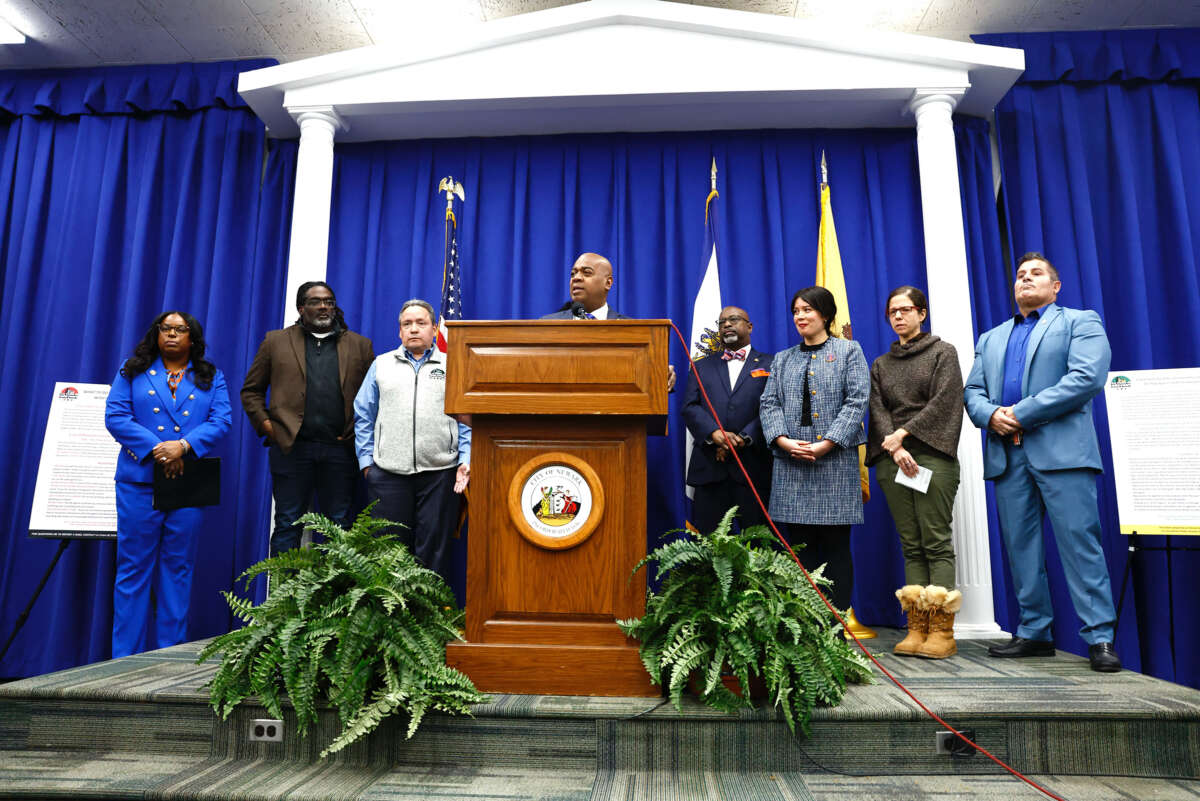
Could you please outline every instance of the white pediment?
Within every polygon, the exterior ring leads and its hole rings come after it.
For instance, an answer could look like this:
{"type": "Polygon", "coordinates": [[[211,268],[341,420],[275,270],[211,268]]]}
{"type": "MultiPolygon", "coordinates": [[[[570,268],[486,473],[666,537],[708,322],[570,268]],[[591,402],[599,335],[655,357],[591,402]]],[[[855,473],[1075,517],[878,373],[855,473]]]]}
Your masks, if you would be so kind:
{"type": "Polygon", "coordinates": [[[411,39],[407,46],[369,47],[243,73],[238,90],[277,138],[299,135],[293,116],[301,109],[332,109],[345,124],[338,141],[586,132],[814,127],[894,127],[912,124],[905,112],[914,93],[943,89],[962,98],[957,108],[965,113],[986,116],[1023,70],[1022,51],[895,33],[834,29],[802,20],[649,0],[595,0],[411,39]]]}

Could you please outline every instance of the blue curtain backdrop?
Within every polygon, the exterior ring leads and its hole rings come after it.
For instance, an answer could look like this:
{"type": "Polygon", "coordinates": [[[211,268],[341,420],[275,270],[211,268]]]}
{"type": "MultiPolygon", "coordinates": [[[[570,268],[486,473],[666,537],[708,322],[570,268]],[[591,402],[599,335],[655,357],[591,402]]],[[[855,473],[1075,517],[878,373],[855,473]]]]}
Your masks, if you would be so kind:
{"type": "MultiPolygon", "coordinates": [[[[1027,71],[995,110],[1012,253],[1040,250],[1056,264],[1063,281],[1060,303],[1097,310],[1104,320],[1113,349],[1113,370],[1180,368],[1200,366],[1200,137],[1200,29],[992,35],[974,37],[977,42],[1025,49],[1027,71]]],[[[1190,579],[1200,571],[1200,552],[1175,553],[1169,571],[1164,553],[1139,554],[1133,581],[1123,607],[1117,647],[1127,664],[1153,675],[1200,687],[1200,584],[1190,579]],[[1168,646],[1173,617],[1176,654],[1173,661],[1168,646]]],[[[1126,538],[1119,534],[1105,407],[1101,396],[1096,413],[1106,471],[1101,482],[1100,504],[1110,571],[1117,594],[1127,559],[1126,538]]],[[[1060,643],[1078,643],[1075,621],[1056,554],[1048,554],[1058,613],[1054,634],[1060,643]]],[[[981,329],[999,323],[1008,312],[998,302],[989,314],[976,314],[981,329]]],[[[1197,546],[1187,538],[1176,538],[1176,545],[1197,546]]],[[[1162,546],[1164,537],[1152,537],[1146,544],[1162,546]]]]}
{"type": "MultiPolygon", "coordinates": [[[[201,65],[0,73],[0,368],[0,483],[5,489],[0,555],[0,635],[6,639],[58,544],[27,537],[30,506],[50,398],[55,380],[108,383],[157,313],[170,307],[191,311],[205,326],[210,358],[226,373],[235,396],[261,331],[279,324],[295,144],[277,147],[267,156],[264,128],[236,94],[237,73],[272,63],[260,61],[201,65]],[[266,156],[268,181],[262,184],[266,156]]],[[[0,668],[0,676],[26,676],[109,657],[114,544],[93,541],[72,543],[0,668]]],[[[217,591],[230,587],[233,575],[266,553],[265,523],[269,494],[265,455],[238,413],[231,433],[217,453],[224,459],[222,506],[207,514],[196,569],[189,633],[194,639],[229,630],[232,620],[217,591]]]]}
{"type": "MultiPolygon", "coordinates": [[[[617,264],[613,305],[631,315],[687,319],[702,267],[700,249],[709,160],[715,155],[721,168],[725,300],[745,305],[757,323],[756,345],[776,351],[795,342],[786,299],[813,280],[818,212],[816,178],[821,148],[827,149],[857,334],[872,357],[891,339],[878,307],[887,290],[899,283],[925,284],[913,131],[862,132],[823,131],[552,137],[368,144],[338,147],[329,273],[353,326],[374,338],[380,351],[395,343],[397,305],[410,294],[435,298],[440,288],[441,211],[433,190],[439,177],[452,172],[468,183],[461,238],[469,317],[532,318],[558,306],[566,296],[566,272],[578,251],[599,249],[617,264]]],[[[237,72],[259,64],[238,64],[4,74],[0,80],[3,169],[3,363],[0,367],[9,455],[2,468],[13,499],[0,564],[0,626],[9,631],[56,544],[24,537],[50,389],[55,379],[107,382],[155,312],[167,306],[186,307],[206,323],[210,352],[236,388],[264,330],[278,326],[296,158],[296,143],[264,142],[263,130],[233,92],[237,72]]],[[[73,544],[37,606],[22,639],[0,666],[0,676],[30,675],[108,657],[113,553],[108,543],[73,544]]],[[[264,552],[270,490],[264,454],[240,415],[224,448],[226,505],[212,513],[197,569],[190,635],[199,637],[223,631],[233,622],[217,592],[264,552]]],[[[902,581],[898,548],[884,503],[876,498],[855,538],[861,588],[856,603],[865,618],[882,623],[900,622],[889,588],[902,581]]],[[[999,239],[989,191],[986,127],[968,119],[957,126],[964,183],[981,189],[966,205],[968,242],[999,239]]],[[[683,520],[681,427],[652,444],[651,537],[683,520]]],[[[986,275],[998,269],[998,257],[983,246],[971,255],[986,275]]]]}
{"type": "MultiPolygon", "coordinates": [[[[686,332],[703,268],[704,202],[709,189],[710,161],[715,157],[719,172],[721,287],[724,302],[744,306],[754,322],[753,343],[774,352],[797,343],[788,303],[794,291],[814,282],[819,209],[818,178],[822,148],[827,152],[835,218],[845,267],[855,333],[871,360],[894,339],[881,310],[887,291],[900,284],[926,285],[914,130],[855,131],[779,131],[555,136],[367,143],[336,147],[328,276],[352,324],[372,338],[379,353],[398,346],[396,317],[402,301],[415,295],[435,303],[440,295],[443,251],[442,203],[435,191],[440,178],[451,174],[466,185],[466,202],[458,217],[465,317],[469,319],[529,319],[557,309],[566,300],[568,270],[580,251],[599,251],[614,262],[614,286],[608,301],[624,314],[644,318],[671,318],[686,332]]],[[[904,579],[898,543],[882,494],[877,491],[853,537],[857,579],[855,606],[862,618],[881,625],[901,623],[893,592],[904,579]]],[[[970,199],[965,229],[981,276],[1000,272],[999,240],[985,122],[965,119],[956,126],[964,183],[979,190],[970,199]]],[[[671,400],[671,434],[650,442],[649,539],[683,524],[683,439],[676,394],[671,400]]],[[[686,352],[673,343],[671,360],[683,375],[686,352]]]]}

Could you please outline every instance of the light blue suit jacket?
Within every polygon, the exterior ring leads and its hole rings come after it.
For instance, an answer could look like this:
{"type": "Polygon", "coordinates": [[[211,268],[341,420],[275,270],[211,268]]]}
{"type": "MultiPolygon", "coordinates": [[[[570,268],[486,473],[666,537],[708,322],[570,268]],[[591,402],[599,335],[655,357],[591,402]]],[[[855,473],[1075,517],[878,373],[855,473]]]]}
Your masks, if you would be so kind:
{"type": "MultiPolygon", "coordinates": [[[[1092,399],[1104,389],[1112,352],[1097,312],[1065,308],[1052,303],[1047,306],[1030,335],[1022,384],[1022,399],[1012,410],[1023,427],[1022,444],[1030,464],[1038,470],[1085,468],[1103,470],[1092,414],[1092,399]]],[[[1011,319],[981,335],[976,346],[974,363],[963,390],[968,416],[977,427],[986,430],[992,414],[1002,405],[1005,354],[1014,323],[1011,319]]],[[[1006,468],[1004,438],[988,430],[984,477],[991,480],[1003,474],[1006,468]]]]}
{"type": "Polygon", "coordinates": [[[153,464],[147,457],[158,442],[186,439],[196,457],[206,456],[231,427],[230,404],[224,374],[218,369],[208,390],[197,388],[192,379],[190,364],[172,398],[167,382],[167,372],[159,358],[146,371],[129,379],[117,372],[106,401],[105,426],[122,447],[115,476],[118,482],[153,482],[153,464]]]}

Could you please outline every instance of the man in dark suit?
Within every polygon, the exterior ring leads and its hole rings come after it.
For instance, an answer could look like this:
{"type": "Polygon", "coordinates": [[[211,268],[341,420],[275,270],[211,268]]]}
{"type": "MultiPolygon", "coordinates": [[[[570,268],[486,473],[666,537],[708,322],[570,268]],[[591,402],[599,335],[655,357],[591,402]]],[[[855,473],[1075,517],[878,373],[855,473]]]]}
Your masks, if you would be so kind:
{"type": "Polygon", "coordinates": [[[1101,537],[1096,481],[1103,465],[1092,417],[1092,399],[1103,390],[1112,354],[1098,313],[1059,306],[1056,301],[1061,285],[1056,268],[1040,253],[1026,253],[1017,265],[1014,295],[1020,313],[980,336],[964,391],[967,413],[974,424],[987,432],[983,478],[994,481],[999,519],[1020,612],[1020,624],[1010,643],[989,647],[989,656],[1003,658],[1054,656],[1052,609],[1042,536],[1044,515],[1049,513],[1073,604],[1083,624],[1079,634],[1088,645],[1091,668],[1101,672],[1118,672],[1122,666],[1113,646],[1115,611],[1101,537]]]}
{"type": "Polygon", "coordinates": [[[749,341],[753,327],[746,311],[729,305],[722,310],[718,324],[718,333],[724,349],[695,362],[696,371],[689,374],[682,412],[685,423],[694,440],[687,473],[687,484],[695,488],[692,522],[702,533],[713,531],[730,507],[739,505],[739,517],[743,526],[765,523],[765,518],[731,452],[736,450],[763,502],[767,503],[771,481],[771,455],[763,438],[759,415],[759,401],[770,372],[772,355],[752,348],[749,341]],[[700,392],[695,372],[699,376],[721,422],[719,427],[700,392]]]}
{"type": "Polygon", "coordinates": [[[309,510],[315,492],[319,511],[345,527],[350,524],[353,493],[358,467],[354,451],[354,398],[375,355],[370,340],[347,329],[331,288],[322,281],[302,283],[297,293],[298,322],[289,327],[267,333],[245,377],[241,391],[242,405],[257,433],[265,437],[272,476],[275,517],[269,552],[274,555],[299,546],[302,529],[295,521],[309,510]]]}

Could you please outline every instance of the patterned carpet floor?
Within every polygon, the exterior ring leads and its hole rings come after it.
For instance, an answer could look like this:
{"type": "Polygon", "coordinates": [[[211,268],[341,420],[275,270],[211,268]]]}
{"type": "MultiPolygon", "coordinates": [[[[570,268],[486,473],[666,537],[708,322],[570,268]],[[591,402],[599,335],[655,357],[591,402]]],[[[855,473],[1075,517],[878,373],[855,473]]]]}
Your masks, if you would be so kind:
{"type": "MultiPolygon", "coordinates": [[[[852,687],[841,707],[816,711],[811,739],[793,738],[771,708],[727,716],[689,701],[681,713],[659,699],[497,695],[468,718],[430,716],[412,740],[403,738],[403,721],[388,721],[373,737],[326,761],[314,756],[337,728],[331,714],[305,739],[287,735],[283,743],[246,742],[250,719],[267,716],[261,708],[243,704],[226,722],[212,714],[204,686],[215,667],[193,664],[201,643],[191,644],[0,685],[0,798],[309,799],[413,799],[651,801],[726,799],[833,800],[1033,799],[1046,797],[981,757],[957,758],[934,754],[935,733],[942,729],[881,675],[879,684],[852,687]]],[[[987,641],[961,641],[959,656],[943,661],[900,659],[889,652],[900,633],[884,628],[868,647],[914,694],[956,727],[974,729],[978,743],[1060,796],[1073,801],[1112,799],[1200,801],[1200,692],[1130,672],[1095,674],[1084,659],[1063,652],[1053,659],[997,660],[986,657],[987,641]]]]}

